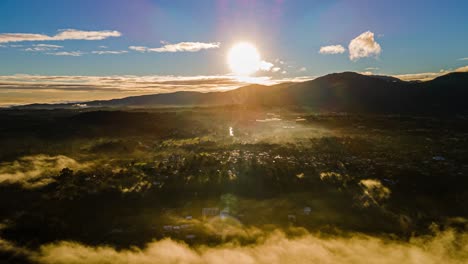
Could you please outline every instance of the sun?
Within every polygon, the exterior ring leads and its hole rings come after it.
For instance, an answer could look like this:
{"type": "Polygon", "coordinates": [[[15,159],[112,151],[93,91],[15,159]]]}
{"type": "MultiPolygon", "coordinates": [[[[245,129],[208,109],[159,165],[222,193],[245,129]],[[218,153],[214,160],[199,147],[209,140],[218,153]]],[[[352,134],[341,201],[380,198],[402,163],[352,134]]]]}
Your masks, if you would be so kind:
{"type": "Polygon", "coordinates": [[[257,48],[253,45],[247,42],[236,43],[229,51],[228,56],[228,64],[232,72],[237,75],[243,76],[247,76],[252,74],[259,70],[261,62],[260,54],[258,53],[257,48]]]}

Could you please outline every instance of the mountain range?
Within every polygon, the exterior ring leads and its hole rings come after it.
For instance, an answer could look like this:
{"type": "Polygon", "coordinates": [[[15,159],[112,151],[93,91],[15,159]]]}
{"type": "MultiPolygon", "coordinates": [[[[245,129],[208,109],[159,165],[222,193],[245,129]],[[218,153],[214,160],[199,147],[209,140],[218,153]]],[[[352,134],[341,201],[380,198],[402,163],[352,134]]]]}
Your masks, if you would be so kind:
{"type": "MultiPolygon", "coordinates": [[[[323,111],[376,113],[468,113],[468,105],[465,101],[468,95],[468,73],[455,72],[447,74],[425,82],[404,81],[390,76],[364,75],[353,72],[345,72],[329,74],[312,80],[299,83],[285,83],[269,86],[255,84],[224,92],[212,92],[206,93],[186,91],[162,94],[135,96],[118,99],[83,102],[88,107],[154,107],[177,106],[205,106],[242,105],[256,107],[306,107],[312,110],[323,111]]],[[[72,108],[77,106],[74,102],[65,104],[34,104],[14,107],[23,109],[60,108],[72,108]]]]}

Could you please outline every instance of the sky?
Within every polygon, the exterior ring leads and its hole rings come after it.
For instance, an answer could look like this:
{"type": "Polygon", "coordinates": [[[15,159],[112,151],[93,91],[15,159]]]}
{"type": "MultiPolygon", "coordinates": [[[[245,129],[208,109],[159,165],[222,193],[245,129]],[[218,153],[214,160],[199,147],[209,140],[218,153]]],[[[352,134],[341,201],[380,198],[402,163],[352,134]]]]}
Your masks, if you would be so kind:
{"type": "Polygon", "coordinates": [[[352,71],[368,74],[392,75],[405,79],[429,79],[448,72],[468,70],[468,1],[390,1],[346,0],[342,1],[294,0],[211,0],[194,1],[172,0],[91,0],[70,1],[54,0],[1,0],[0,5],[0,106],[36,102],[54,102],[117,98],[133,95],[186,90],[207,91],[232,89],[251,82],[270,84],[286,81],[300,81],[335,72],[352,71]],[[252,75],[236,77],[227,61],[229,50],[239,42],[251,43],[258,51],[262,65],[252,75]]]}

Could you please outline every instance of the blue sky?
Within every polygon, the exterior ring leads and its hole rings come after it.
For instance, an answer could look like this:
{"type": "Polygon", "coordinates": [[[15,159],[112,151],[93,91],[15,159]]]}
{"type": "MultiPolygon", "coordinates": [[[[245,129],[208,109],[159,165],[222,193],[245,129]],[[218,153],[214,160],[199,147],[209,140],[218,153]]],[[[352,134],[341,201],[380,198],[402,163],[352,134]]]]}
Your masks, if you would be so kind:
{"type": "MultiPolygon", "coordinates": [[[[0,5],[0,75],[31,74],[44,76],[71,75],[105,76],[110,75],[138,75],[213,76],[230,74],[230,69],[226,61],[228,51],[236,42],[246,41],[255,45],[264,61],[273,64],[268,71],[259,71],[255,75],[277,80],[304,76],[318,76],[333,72],[351,71],[395,75],[453,71],[468,65],[468,39],[468,1],[386,1],[348,0],[344,1],[284,0],[241,0],[237,1],[219,0],[208,1],[146,0],[92,0],[69,1],[55,0],[1,0],[0,5]],[[160,52],[150,51],[168,44],[176,45],[182,42],[217,44],[214,48],[202,48],[197,51],[160,52]],[[74,39],[66,38],[59,40],[53,37],[67,29],[72,29],[80,35],[90,31],[104,35],[108,32],[117,32],[119,36],[102,36],[100,40],[74,39]],[[39,34],[50,38],[36,41],[12,41],[5,37],[7,33],[39,34]],[[335,54],[319,53],[321,47],[339,45],[344,49],[335,54]],[[355,51],[359,56],[351,59],[350,42],[360,36],[362,41],[356,42],[355,51]],[[145,52],[134,50],[131,46],[147,47],[145,52]],[[97,54],[103,51],[114,54],[97,54]],[[53,48],[44,45],[62,46],[53,48]]],[[[17,40],[21,40],[20,35],[13,35],[17,40]]]]}

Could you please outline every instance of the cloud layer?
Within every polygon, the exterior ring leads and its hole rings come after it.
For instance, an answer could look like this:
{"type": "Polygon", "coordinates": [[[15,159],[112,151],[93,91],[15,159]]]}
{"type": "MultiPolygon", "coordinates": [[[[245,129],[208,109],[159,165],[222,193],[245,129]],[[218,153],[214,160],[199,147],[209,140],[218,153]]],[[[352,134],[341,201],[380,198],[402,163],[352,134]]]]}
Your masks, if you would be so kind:
{"type": "Polygon", "coordinates": [[[345,52],[347,50],[341,45],[331,45],[329,46],[324,46],[320,48],[319,53],[322,54],[341,54],[345,52]]]}
{"type": "MultiPolygon", "coordinates": [[[[100,76],[55,76],[33,75],[12,75],[10,76],[0,76],[0,106],[36,103],[52,103],[115,99],[130,96],[173,92],[180,91],[193,91],[204,92],[225,91],[234,89],[245,85],[254,83],[258,84],[271,85],[283,82],[296,82],[314,79],[308,76],[289,78],[274,79],[266,76],[250,77],[240,77],[229,75],[197,76],[166,76],[158,75],[144,76],[122,75],[100,76]]],[[[75,55],[62,52],[57,52],[53,55],[70,56],[75,55]]],[[[270,65],[265,65],[266,69],[270,65]]],[[[77,57],[82,54],[76,54],[77,57]]]]}
{"type": "Polygon", "coordinates": [[[382,50],[380,44],[375,41],[374,36],[374,32],[367,31],[350,41],[348,48],[349,50],[349,58],[352,60],[356,60],[367,57],[376,56],[380,54],[382,50]]]}
{"type": "Polygon", "coordinates": [[[5,252],[22,255],[26,258],[42,264],[56,264],[69,263],[76,264],[87,263],[91,264],[106,263],[118,264],[123,263],[147,264],[156,262],[161,264],[172,263],[204,264],[225,263],[272,264],[281,263],[358,263],[409,264],[424,263],[428,264],[445,263],[449,264],[462,263],[468,256],[468,235],[464,233],[458,233],[451,230],[443,232],[438,232],[433,236],[412,238],[408,241],[391,240],[374,236],[359,234],[349,234],[345,236],[338,236],[326,237],[322,235],[316,235],[305,232],[302,236],[290,238],[278,231],[259,237],[254,244],[240,245],[236,243],[222,245],[214,247],[205,246],[189,247],[184,243],[166,239],[149,243],[144,247],[118,250],[109,246],[91,246],[78,243],[65,241],[44,245],[35,251],[16,246],[8,241],[0,240],[0,249],[5,252]]]}
{"type": "Polygon", "coordinates": [[[438,72],[433,72],[417,73],[403,74],[393,75],[393,77],[399,78],[399,79],[407,81],[428,81],[436,78],[443,75],[454,72],[468,72],[468,65],[466,66],[460,67],[454,70],[441,70],[438,72]]]}
{"type": "Polygon", "coordinates": [[[121,33],[117,31],[106,30],[102,31],[87,31],[72,29],[66,29],[60,31],[56,35],[52,36],[41,34],[19,33],[6,33],[0,34],[0,43],[18,42],[31,41],[53,41],[76,40],[102,40],[111,37],[120,37],[121,33]]]}
{"type": "MultiPolygon", "coordinates": [[[[36,103],[49,103],[72,102],[96,100],[104,100],[139,95],[175,92],[180,91],[190,91],[207,92],[231,90],[252,83],[270,85],[286,82],[299,82],[315,79],[311,76],[307,76],[291,78],[273,78],[268,76],[252,77],[238,77],[230,75],[195,76],[166,76],[158,75],[144,76],[122,75],[98,76],[56,76],[34,75],[11,75],[9,76],[0,76],[0,106],[36,103]],[[83,91],[91,91],[94,93],[83,93],[83,91]]],[[[446,70],[435,72],[389,75],[406,81],[427,81],[451,72],[468,72],[468,65],[452,70],[446,70]]],[[[81,56],[82,52],[53,51],[48,53],[58,56],[81,56]]],[[[263,68],[279,75],[283,71],[280,67],[272,66],[266,61],[263,68]]],[[[374,74],[369,71],[364,74],[374,74]]],[[[380,74],[385,75],[384,71],[380,74]]]]}
{"type": "Polygon", "coordinates": [[[168,42],[163,42],[164,46],[157,48],[150,48],[142,46],[129,46],[129,49],[140,52],[159,52],[157,53],[166,52],[197,52],[202,50],[220,48],[220,42],[212,42],[208,43],[198,42],[182,42],[174,44],[166,43],[168,42]]]}
{"type": "Polygon", "coordinates": [[[56,156],[40,155],[30,156],[23,157],[13,162],[6,162],[0,163],[0,184],[9,183],[19,183],[26,188],[33,188],[42,186],[49,183],[54,179],[51,177],[64,168],[77,169],[82,169],[87,167],[87,164],[80,164],[75,160],[66,156],[60,155],[56,156]]]}

